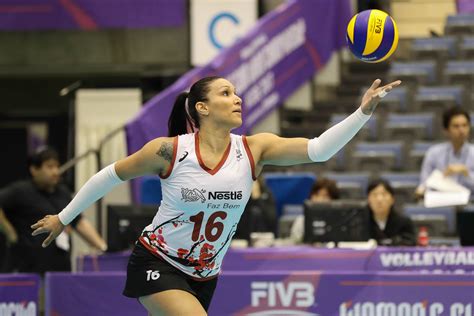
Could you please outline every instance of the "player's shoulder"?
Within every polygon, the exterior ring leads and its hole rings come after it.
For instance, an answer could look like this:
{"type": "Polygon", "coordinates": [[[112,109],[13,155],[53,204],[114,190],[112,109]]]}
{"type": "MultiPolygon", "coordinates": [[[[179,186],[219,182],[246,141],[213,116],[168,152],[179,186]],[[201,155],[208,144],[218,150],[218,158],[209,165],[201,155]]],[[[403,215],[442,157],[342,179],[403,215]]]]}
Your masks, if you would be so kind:
{"type": "Polygon", "coordinates": [[[149,141],[142,147],[141,152],[145,154],[149,153],[153,155],[158,152],[163,151],[172,151],[175,143],[176,141],[176,137],[158,137],[149,141]]]}
{"type": "Polygon", "coordinates": [[[266,132],[264,133],[258,133],[253,135],[247,136],[246,137],[248,143],[253,145],[254,144],[264,144],[273,142],[277,140],[280,137],[275,134],[266,132]]]}

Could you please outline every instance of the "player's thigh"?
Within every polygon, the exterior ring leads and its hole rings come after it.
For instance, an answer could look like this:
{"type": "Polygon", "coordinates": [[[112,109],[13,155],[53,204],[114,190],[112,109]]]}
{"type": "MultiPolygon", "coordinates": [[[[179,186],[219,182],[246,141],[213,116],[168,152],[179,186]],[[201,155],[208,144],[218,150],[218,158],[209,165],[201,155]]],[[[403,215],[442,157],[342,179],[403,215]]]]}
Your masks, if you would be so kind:
{"type": "Polygon", "coordinates": [[[141,297],[138,299],[152,316],[188,316],[186,315],[195,316],[205,316],[207,314],[201,304],[195,296],[188,292],[181,290],[168,290],[141,297]]]}

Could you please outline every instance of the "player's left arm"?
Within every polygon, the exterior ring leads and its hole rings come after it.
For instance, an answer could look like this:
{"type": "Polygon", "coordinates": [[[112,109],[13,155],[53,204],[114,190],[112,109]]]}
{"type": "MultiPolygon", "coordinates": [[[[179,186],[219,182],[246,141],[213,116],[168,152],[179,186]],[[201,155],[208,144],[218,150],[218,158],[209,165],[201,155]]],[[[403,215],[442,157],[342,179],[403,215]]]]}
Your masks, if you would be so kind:
{"type": "Polygon", "coordinates": [[[256,164],[261,167],[265,165],[275,165],[286,166],[305,163],[326,161],[336,153],[346,144],[350,141],[353,137],[368,120],[378,104],[385,94],[401,83],[401,81],[395,81],[379,88],[381,82],[378,78],[365,93],[360,106],[356,111],[341,122],[332,127],[323,133],[320,137],[309,140],[305,138],[285,138],[269,133],[264,133],[258,134],[248,137],[248,142],[254,156],[256,164]]]}

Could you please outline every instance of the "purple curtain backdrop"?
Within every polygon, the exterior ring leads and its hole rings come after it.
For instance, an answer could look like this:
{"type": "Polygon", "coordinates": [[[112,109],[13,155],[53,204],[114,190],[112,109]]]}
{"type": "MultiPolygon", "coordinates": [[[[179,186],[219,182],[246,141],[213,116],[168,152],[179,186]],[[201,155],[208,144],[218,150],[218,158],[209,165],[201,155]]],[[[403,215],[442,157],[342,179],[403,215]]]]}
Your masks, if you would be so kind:
{"type": "Polygon", "coordinates": [[[457,0],[457,5],[459,14],[460,13],[469,13],[473,14],[474,12],[474,0],[457,0]]]}
{"type": "Polygon", "coordinates": [[[56,29],[74,29],[91,30],[107,28],[138,28],[161,27],[178,27],[184,25],[187,16],[186,1],[181,0],[56,0],[0,0],[0,30],[33,30],[56,29]]]}

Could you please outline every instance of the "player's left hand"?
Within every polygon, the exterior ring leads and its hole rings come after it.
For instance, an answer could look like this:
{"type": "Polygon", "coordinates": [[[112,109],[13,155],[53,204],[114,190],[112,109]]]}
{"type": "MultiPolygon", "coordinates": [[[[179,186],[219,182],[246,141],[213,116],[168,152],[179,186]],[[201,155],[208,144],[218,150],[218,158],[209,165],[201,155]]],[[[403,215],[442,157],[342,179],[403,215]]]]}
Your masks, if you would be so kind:
{"type": "Polygon", "coordinates": [[[381,79],[376,79],[371,86],[365,93],[362,98],[361,109],[364,114],[369,115],[373,113],[378,104],[384,96],[387,93],[393,89],[401,84],[401,80],[397,80],[381,87],[379,87],[381,83],[381,79]]]}
{"type": "Polygon", "coordinates": [[[34,236],[45,233],[49,233],[48,237],[43,241],[42,246],[44,248],[48,246],[64,229],[65,226],[61,223],[57,215],[47,215],[42,219],[37,222],[30,227],[34,230],[31,236],[34,236]]]}

